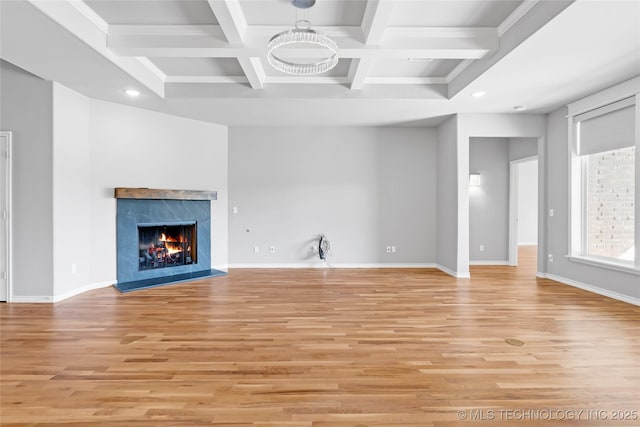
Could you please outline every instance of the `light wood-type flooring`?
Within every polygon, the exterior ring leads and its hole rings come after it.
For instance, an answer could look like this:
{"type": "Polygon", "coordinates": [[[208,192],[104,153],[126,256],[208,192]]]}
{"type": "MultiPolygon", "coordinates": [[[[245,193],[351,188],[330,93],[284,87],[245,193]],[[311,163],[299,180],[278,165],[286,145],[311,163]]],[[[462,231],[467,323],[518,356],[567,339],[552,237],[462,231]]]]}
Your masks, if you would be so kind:
{"type": "Polygon", "coordinates": [[[56,304],[1,304],[1,425],[6,426],[280,426],[284,427],[357,426],[640,426],[640,308],[549,280],[536,279],[531,250],[520,255],[521,267],[472,267],[472,280],[457,280],[436,270],[402,269],[348,270],[232,270],[228,276],[121,294],[111,287],[92,291],[56,304]],[[505,339],[521,340],[522,346],[506,344],[505,339]]]}

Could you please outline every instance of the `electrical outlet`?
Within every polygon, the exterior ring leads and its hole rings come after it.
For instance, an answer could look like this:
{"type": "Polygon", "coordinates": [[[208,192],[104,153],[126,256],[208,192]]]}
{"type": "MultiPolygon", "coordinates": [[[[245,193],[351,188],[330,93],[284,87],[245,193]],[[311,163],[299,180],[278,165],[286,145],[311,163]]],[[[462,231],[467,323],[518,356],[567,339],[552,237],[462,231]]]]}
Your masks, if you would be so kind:
{"type": "Polygon", "coordinates": [[[548,260],[551,264],[552,263],[554,262],[554,258],[552,254],[548,254],[548,260]]]}
{"type": "Polygon", "coordinates": [[[479,248],[480,251],[484,251],[485,250],[485,246],[484,245],[480,245],[479,248]]]}
{"type": "Polygon", "coordinates": [[[554,209],[549,209],[549,217],[553,217],[554,215],[554,209]]]}
{"type": "Polygon", "coordinates": [[[260,251],[260,250],[259,246],[254,246],[254,253],[258,254],[260,251]]]}
{"type": "Polygon", "coordinates": [[[232,209],[233,214],[237,214],[238,212],[238,207],[235,207],[235,205],[232,209]]]}
{"type": "Polygon", "coordinates": [[[270,246],[269,251],[269,253],[275,253],[275,246],[270,246]]]}
{"type": "Polygon", "coordinates": [[[386,252],[389,253],[391,253],[391,246],[387,246],[386,248],[386,252]]]}
{"type": "Polygon", "coordinates": [[[391,248],[391,252],[394,253],[396,253],[396,246],[392,246],[391,248]]]}

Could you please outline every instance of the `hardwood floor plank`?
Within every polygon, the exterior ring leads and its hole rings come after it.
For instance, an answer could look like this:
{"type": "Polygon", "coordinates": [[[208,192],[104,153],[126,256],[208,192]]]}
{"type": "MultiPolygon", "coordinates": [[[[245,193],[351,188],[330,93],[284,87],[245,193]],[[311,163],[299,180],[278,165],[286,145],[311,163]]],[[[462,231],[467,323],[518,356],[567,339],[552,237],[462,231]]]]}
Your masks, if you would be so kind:
{"type": "Polygon", "coordinates": [[[640,424],[640,308],[551,281],[535,278],[535,248],[522,248],[520,268],[473,266],[472,279],[460,280],[430,269],[316,270],[233,270],[226,276],[122,294],[110,288],[95,290],[54,305],[26,304],[0,304],[0,423],[4,426],[114,426],[307,426],[501,426],[610,425],[615,427],[640,424]],[[576,420],[510,418],[515,410],[597,411],[576,420]],[[612,416],[626,410],[636,418],[613,420],[612,416]],[[523,341],[521,346],[508,345],[507,338],[523,341]],[[483,421],[491,409],[494,419],[483,421]],[[607,419],[595,419],[594,414],[607,415],[607,419]]]}

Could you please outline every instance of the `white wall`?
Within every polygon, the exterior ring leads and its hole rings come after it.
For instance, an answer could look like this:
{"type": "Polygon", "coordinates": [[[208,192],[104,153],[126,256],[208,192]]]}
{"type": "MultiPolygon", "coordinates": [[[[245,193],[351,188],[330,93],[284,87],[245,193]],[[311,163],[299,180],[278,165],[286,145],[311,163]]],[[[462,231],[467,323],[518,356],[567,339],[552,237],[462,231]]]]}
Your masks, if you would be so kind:
{"type": "Polygon", "coordinates": [[[422,264],[435,262],[435,221],[436,133],[430,129],[406,128],[363,128],[231,128],[229,137],[230,191],[230,207],[238,207],[238,212],[230,217],[230,261],[232,265],[255,265],[321,266],[321,262],[311,250],[318,233],[324,233],[331,242],[333,255],[328,260],[337,265],[394,264],[422,264]],[[397,253],[387,254],[385,248],[392,245],[397,247],[397,253]],[[269,254],[269,246],[275,246],[275,253],[269,254]],[[260,252],[254,254],[254,246],[259,246],[260,252]]]}
{"type": "Polygon", "coordinates": [[[218,190],[218,201],[212,201],[212,267],[226,268],[228,261],[228,218],[227,205],[228,197],[227,128],[223,126],[202,122],[92,99],[90,103],[91,111],[90,128],[91,150],[91,248],[91,283],[116,282],[116,200],[113,193],[115,187],[142,187],[168,189],[218,190]]]}
{"type": "Polygon", "coordinates": [[[55,82],[53,88],[53,252],[54,280],[53,292],[55,299],[61,299],[75,294],[92,284],[90,266],[91,253],[95,250],[89,242],[92,231],[90,217],[91,186],[90,131],[90,99],[55,82]]]}
{"type": "Polygon", "coordinates": [[[453,275],[464,274],[469,271],[458,272],[458,246],[457,242],[459,230],[458,225],[458,163],[457,159],[458,117],[454,115],[438,127],[437,174],[437,261],[438,266],[453,275]]]}
{"type": "Polygon", "coordinates": [[[12,204],[13,211],[12,226],[13,244],[12,250],[13,301],[25,301],[51,299],[53,291],[53,229],[52,220],[53,210],[52,179],[52,83],[43,80],[9,63],[0,60],[0,130],[13,131],[12,204]]]}
{"type": "Polygon", "coordinates": [[[471,138],[469,149],[469,167],[470,173],[479,173],[481,177],[481,185],[469,187],[469,252],[470,262],[479,261],[486,263],[494,262],[498,264],[508,262],[509,180],[509,140],[505,138],[471,138]],[[482,244],[484,250],[479,249],[482,244]]]}
{"type": "Polygon", "coordinates": [[[553,112],[547,116],[547,131],[545,148],[548,165],[547,207],[554,210],[554,217],[548,217],[548,227],[546,231],[547,245],[547,254],[553,254],[554,262],[547,262],[547,272],[551,278],[571,282],[577,285],[594,287],[597,291],[625,297],[640,299],[640,276],[634,274],[617,271],[595,266],[581,264],[570,261],[565,257],[568,253],[569,229],[568,209],[569,203],[568,162],[568,138],[567,109],[563,107],[553,112]]]}
{"type": "Polygon", "coordinates": [[[516,164],[518,169],[518,205],[517,209],[518,215],[518,245],[536,245],[538,238],[538,159],[522,162],[516,164]]]}

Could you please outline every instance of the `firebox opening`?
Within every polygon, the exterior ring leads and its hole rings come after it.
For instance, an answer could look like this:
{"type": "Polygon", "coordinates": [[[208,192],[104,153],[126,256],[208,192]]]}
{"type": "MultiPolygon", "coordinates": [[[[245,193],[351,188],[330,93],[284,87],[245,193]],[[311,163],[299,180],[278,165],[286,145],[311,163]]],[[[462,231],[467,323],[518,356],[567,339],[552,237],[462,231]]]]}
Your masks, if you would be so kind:
{"type": "Polygon", "coordinates": [[[139,246],[139,271],[186,265],[197,263],[197,245],[196,238],[197,234],[196,230],[197,226],[197,222],[180,222],[182,223],[158,224],[138,224],[139,246]]]}

